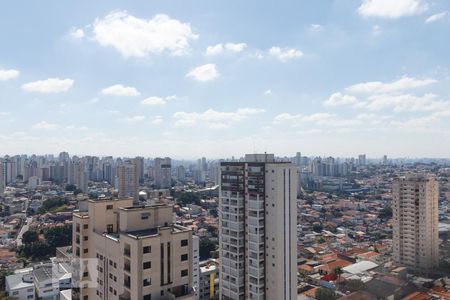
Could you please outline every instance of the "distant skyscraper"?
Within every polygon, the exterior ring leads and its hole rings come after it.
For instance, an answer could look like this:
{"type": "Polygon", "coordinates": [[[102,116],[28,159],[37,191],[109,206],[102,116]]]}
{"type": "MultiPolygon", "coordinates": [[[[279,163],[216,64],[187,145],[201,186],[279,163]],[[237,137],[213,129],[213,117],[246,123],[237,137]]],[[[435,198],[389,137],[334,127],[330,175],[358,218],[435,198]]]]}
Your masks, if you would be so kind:
{"type": "Polygon", "coordinates": [[[155,158],[154,163],[154,181],[155,185],[159,188],[170,188],[171,186],[171,159],[168,157],[164,158],[155,158]]]}
{"type": "Polygon", "coordinates": [[[144,158],[142,157],[136,157],[135,160],[136,165],[137,169],[139,182],[142,183],[144,182],[144,158]]]}
{"type": "Polygon", "coordinates": [[[184,182],[186,179],[186,171],[184,166],[181,165],[177,167],[177,180],[181,182],[184,182]]]}
{"type": "Polygon", "coordinates": [[[118,179],[119,187],[118,185],[119,195],[120,198],[132,197],[136,202],[139,198],[138,191],[139,187],[138,178],[138,171],[134,160],[127,160],[117,167],[118,179]]]}
{"type": "Polygon", "coordinates": [[[220,282],[220,291],[221,299],[233,300],[238,299],[297,299],[297,246],[296,221],[297,171],[295,166],[289,162],[275,162],[273,154],[246,155],[245,162],[223,162],[220,167],[221,177],[219,196],[220,256],[221,263],[220,282]]]}
{"type": "Polygon", "coordinates": [[[5,181],[4,166],[3,161],[0,160],[0,194],[3,194],[5,187],[5,181]]]}
{"type": "Polygon", "coordinates": [[[358,157],[358,162],[360,166],[365,166],[366,164],[366,155],[364,154],[360,154],[358,157]]]}
{"type": "Polygon", "coordinates": [[[387,155],[384,155],[382,161],[383,165],[387,165],[388,163],[387,155]]]}
{"type": "Polygon", "coordinates": [[[408,175],[395,179],[393,185],[393,248],[394,260],[397,264],[406,266],[411,269],[417,271],[428,271],[437,266],[439,261],[438,222],[438,202],[439,192],[438,183],[435,177],[421,174],[408,174],[408,175]]]}

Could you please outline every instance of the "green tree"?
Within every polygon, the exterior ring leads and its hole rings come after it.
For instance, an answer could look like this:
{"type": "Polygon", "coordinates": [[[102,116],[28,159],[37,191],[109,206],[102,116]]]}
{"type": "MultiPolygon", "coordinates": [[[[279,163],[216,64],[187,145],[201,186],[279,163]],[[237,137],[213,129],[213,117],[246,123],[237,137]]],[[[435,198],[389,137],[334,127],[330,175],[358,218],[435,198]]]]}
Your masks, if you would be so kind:
{"type": "Polygon", "coordinates": [[[314,224],[313,227],[313,231],[318,232],[316,233],[321,233],[323,229],[323,226],[320,224],[314,224]]]}
{"type": "Polygon", "coordinates": [[[315,296],[317,300],[333,300],[337,299],[337,295],[336,295],[335,291],[326,288],[320,287],[320,288],[316,290],[316,292],[315,296]]]}
{"type": "Polygon", "coordinates": [[[201,260],[205,260],[211,258],[211,252],[216,250],[216,243],[208,239],[201,239],[199,243],[199,250],[200,258],[201,260]]]}
{"type": "Polygon", "coordinates": [[[67,184],[69,185],[66,185],[65,189],[66,191],[70,191],[74,192],[76,189],[76,185],[72,184],[67,184]]]}
{"type": "Polygon", "coordinates": [[[388,206],[383,207],[380,211],[378,215],[379,218],[382,219],[387,219],[392,217],[392,210],[391,206],[386,205],[388,206]]]}
{"type": "Polygon", "coordinates": [[[209,211],[211,216],[212,216],[216,218],[218,217],[218,213],[217,209],[213,208],[215,209],[210,209],[210,211],[209,211]]]}
{"type": "Polygon", "coordinates": [[[334,273],[338,278],[339,279],[341,278],[339,277],[343,274],[343,270],[342,267],[338,266],[336,268],[335,266],[333,273],[334,271],[334,273]]]}
{"type": "Polygon", "coordinates": [[[35,231],[27,231],[23,234],[22,238],[22,242],[25,244],[29,244],[38,241],[38,233],[35,231]]]}
{"type": "Polygon", "coordinates": [[[349,279],[345,281],[345,286],[348,291],[353,292],[363,289],[365,286],[364,282],[360,281],[362,280],[354,279],[349,279]]]}

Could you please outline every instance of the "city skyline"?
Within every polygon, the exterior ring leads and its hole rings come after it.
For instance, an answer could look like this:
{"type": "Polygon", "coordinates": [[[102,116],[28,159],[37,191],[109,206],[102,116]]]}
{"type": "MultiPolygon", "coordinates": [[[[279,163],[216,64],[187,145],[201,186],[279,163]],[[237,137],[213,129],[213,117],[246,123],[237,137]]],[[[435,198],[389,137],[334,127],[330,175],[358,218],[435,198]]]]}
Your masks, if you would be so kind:
{"type": "Polygon", "coordinates": [[[180,3],[176,6],[166,2],[102,3],[83,2],[56,4],[47,2],[27,3],[27,10],[18,2],[3,4],[0,13],[0,38],[7,41],[0,50],[0,131],[1,155],[26,152],[42,154],[63,151],[85,155],[144,156],[168,156],[178,158],[197,158],[199,154],[215,158],[255,152],[276,153],[281,156],[292,155],[300,149],[306,154],[330,155],[346,157],[366,153],[368,157],[418,157],[445,158],[450,152],[450,96],[446,88],[450,80],[448,64],[449,5],[438,1],[402,0],[398,6],[383,0],[365,0],[348,3],[309,3],[305,1],[276,3],[180,3]]]}

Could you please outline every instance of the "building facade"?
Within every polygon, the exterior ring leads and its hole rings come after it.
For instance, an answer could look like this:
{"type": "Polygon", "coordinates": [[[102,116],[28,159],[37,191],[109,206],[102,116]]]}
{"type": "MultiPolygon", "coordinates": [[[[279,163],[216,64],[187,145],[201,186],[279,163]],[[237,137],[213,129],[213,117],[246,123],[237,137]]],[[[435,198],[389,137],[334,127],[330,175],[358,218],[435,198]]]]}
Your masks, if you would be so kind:
{"type": "Polygon", "coordinates": [[[118,299],[122,300],[131,299],[194,299],[192,288],[192,231],[186,228],[173,223],[173,207],[159,204],[145,207],[133,207],[133,199],[120,199],[118,200],[89,200],[87,212],[75,212],[73,216],[73,252],[76,259],[73,275],[73,281],[76,288],[73,289],[73,299],[118,299]]]}
{"type": "Polygon", "coordinates": [[[393,183],[393,254],[394,260],[397,264],[405,266],[414,271],[426,272],[437,266],[439,261],[438,219],[438,206],[439,190],[438,183],[435,177],[421,174],[408,174],[408,175],[396,178],[393,183]]]}
{"type": "Polygon", "coordinates": [[[168,157],[164,158],[156,158],[154,161],[154,182],[156,187],[161,188],[170,188],[171,186],[171,159],[168,157]]]}
{"type": "Polygon", "coordinates": [[[221,175],[219,197],[220,241],[220,299],[297,299],[297,275],[296,218],[297,172],[296,167],[289,162],[276,162],[273,154],[246,155],[244,162],[221,162],[220,171],[221,175]]]}
{"type": "Polygon", "coordinates": [[[131,161],[126,161],[121,164],[117,169],[118,177],[118,182],[119,198],[123,198],[130,197],[137,201],[139,196],[139,171],[136,164],[134,160],[129,160],[131,161]]]}

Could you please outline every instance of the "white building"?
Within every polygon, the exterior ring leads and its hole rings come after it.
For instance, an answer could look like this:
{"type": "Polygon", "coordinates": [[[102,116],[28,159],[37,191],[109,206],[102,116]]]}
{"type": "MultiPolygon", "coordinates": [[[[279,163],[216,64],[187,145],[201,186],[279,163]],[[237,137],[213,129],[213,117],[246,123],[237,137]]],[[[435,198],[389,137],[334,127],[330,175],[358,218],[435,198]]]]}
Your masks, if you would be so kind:
{"type": "Polygon", "coordinates": [[[5,290],[10,297],[18,298],[16,299],[21,300],[35,300],[35,290],[32,272],[32,268],[18,270],[12,275],[6,276],[5,281],[5,290]]]}
{"type": "Polygon", "coordinates": [[[219,195],[220,243],[220,258],[221,262],[220,279],[220,291],[221,299],[297,299],[297,275],[296,218],[297,172],[296,167],[289,162],[276,162],[273,154],[254,154],[246,156],[244,162],[221,162],[221,179],[219,195]]]}

